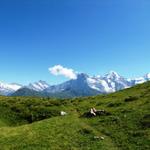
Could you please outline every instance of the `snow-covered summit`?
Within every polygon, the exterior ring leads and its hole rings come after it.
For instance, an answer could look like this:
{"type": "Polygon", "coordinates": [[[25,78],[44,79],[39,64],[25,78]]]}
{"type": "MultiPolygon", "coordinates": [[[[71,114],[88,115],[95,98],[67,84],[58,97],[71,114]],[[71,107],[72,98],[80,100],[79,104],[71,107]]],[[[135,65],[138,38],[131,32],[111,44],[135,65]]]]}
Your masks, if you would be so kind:
{"type": "Polygon", "coordinates": [[[111,79],[112,80],[116,80],[122,78],[118,73],[114,71],[110,71],[108,74],[104,75],[103,79],[104,78],[111,79]]]}
{"type": "Polygon", "coordinates": [[[3,95],[8,95],[14,92],[22,87],[21,85],[14,83],[10,84],[6,83],[0,81],[0,94],[3,95]]]}
{"type": "Polygon", "coordinates": [[[26,87],[33,90],[38,91],[42,91],[50,86],[49,84],[44,81],[40,80],[37,82],[31,83],[27,86],[24,87],[26,87]]]}

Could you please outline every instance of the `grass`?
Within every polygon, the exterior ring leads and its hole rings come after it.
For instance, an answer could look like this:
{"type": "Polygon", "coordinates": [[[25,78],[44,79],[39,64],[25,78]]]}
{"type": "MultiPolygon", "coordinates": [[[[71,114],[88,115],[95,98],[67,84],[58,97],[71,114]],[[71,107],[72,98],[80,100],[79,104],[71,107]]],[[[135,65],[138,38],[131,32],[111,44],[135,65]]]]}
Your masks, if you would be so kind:
{"type": "Polygon", "coordinates": [[[108,95],[101,95],[97,96],[62,100],[47,98],[25,97],[0,97],[0,149],[5,150],[79,150],[149,150],[150,148],[150,82],[148,82],[137,86],[108,95]],[[104,115],[91,118],[85,117],[83,114],[89,111],[91,107],[95,107],[97,109],[103,109],[111,115],[104,115]],[[60,116],[60,111],[68,112],[66,116],[60,116]]]}

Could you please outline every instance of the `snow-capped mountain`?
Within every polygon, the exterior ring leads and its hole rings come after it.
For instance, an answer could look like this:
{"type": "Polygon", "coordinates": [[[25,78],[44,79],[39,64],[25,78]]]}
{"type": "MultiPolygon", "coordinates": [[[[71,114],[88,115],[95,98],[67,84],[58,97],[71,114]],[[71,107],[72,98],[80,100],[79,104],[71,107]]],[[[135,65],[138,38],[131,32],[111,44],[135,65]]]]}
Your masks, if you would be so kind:
{"type": "Polygon", "coordinates": [[[14,83],[10,84],[5,83],[1,82],[0,83],[0,95],[9,95],[17,91],[18,90],[25,88],[32,89],[30,90],[38,91],[38,92],[42,91],[50,86],[49,84],[44,81],[41,81],[40,79],[40,81],[32,83],[31,83],[27,86],[23,86],[19,84],[14,83]]]}
{"type": "Polygon", "coordinates": [[[117,91],[134,86],[134,85],[142,83],[150,80],[150,74],[146,74],[146,75],[140,78],[132,79],[127,79],[121,76],[117,73],[114,71],[110,71],[109,73],[103,76],[97,76],[91,77],[86,74],[84,74],[82,73],[77,75],[77,79],[70,80],[61,84],[53,86],[48,87],[45,91],[49,93],[54,93],[70,91],[77,93],[82,91],[85,95],[91,94],[90,90],[91,91],[95,93],[101,94],[99,93],[109,93],[117,91]]]}
{"type": "Polygon", "coordinates": [[[83,86],[84,86],[86,78],[87,78],[87,75],[85,74],[78,74],[76,79],[73,79],[65,82],[61,84],[55,85],[49,87],[44,91],[52,93],[59,92],[61,92],[68,89],[73,88],[77,88],[77,89],[82,87],[83,86]]]}
{"type": "Polygon", "coordinates": [[[104,77],[98,76],[91,77],[84,73],[78,74],[76,79],[70,80],[61,84],[53,86],[48,87],[45,91],[49,93],[63,92],[66,91],[71,90],[77,93],[77,92],[81,91],[87,94],[88,96],[88,93],[91,89],[91,91],[95,91],[95,93],[109,93],[113,92],[126,88],[130,87],[130,83],[125,79],[116,73],[111,71],[110,73],[105,75],[104,77]]]}
{"type": "Polygon", "coordinates": [[[17,90],[17,94],[22,93],[18,95],[23,95],[24,91],[27,93],[25,93],[26,97],[30,92],[30,96],[35,90],[35,94],[36,96],[39,91],[38,95],[42,94],[43,97],[43,95],[50,96],[55,96],[66,97],[87,96],[99,94],[103,94],[115,92],[123,89],[131,87],[137,84],[143,83],[150,80],[150,73],[147,74],[142,77],[137,78],[133,79],[127,79],[121,76],[117,73],[113,71],[110,71],[109,73],[103,76],[90,76],[86,74],[82,73],[77,74],[77,78],[76,79],[72,79],[61,84],[55,85],[50,86],[49,84],[44,81],[40,81],[32,83],[26,86],[22,86],[15,84],[5,84],[0,82],[0,94],[6,95],[10,95],[11,93],[15,93],[17,90]]]}
{"type": "Polygon", "coordinates": [[[42,91],[49,87],[50,85],[44,81],[40,80],[37,82],[31,83],[27,86],[24,87],[37,91],[42,91]]]}
{"type": "Polygon", "coordinates": [[[146,81],[150,81],[150,73],[145,74],[143,77],[139,77],[134,79],[129,79],[131,84],[131,86],[138,84],[140,84],[146,82],[146,81]]]}
{"type": "Polygon", "coordinates": [[[128,80],[121,76],[117,73],[113,71],[111,71],[107,74],[103,76],[105,77],[102,77],[102,80],[106,81],[106,82],[108,86],[111,90],[113,92],[123,89],[130,87],[130,82],[128,80]]]}
{"type": "Polygon", "coordinates": [[[51,86],[44,90],[46,92],[52,94],[57,93],[57,94],[59,93],[66,94],[70,96],[83,96],[94,95],[99,93],[100,92],[90,87],[87,81],[87,79],[90,77],[86,74],[82,73],[80,74],[78,74],[76,79],[74,79],[70,80],[58,85],[51,86]]]}
{"type": "Polygon", "coordinates": [[[0,95],[8,95],[16,91],[22,87],[21,85],[14,83],[10,84],[2,82],[0,82],[0,95]]]}

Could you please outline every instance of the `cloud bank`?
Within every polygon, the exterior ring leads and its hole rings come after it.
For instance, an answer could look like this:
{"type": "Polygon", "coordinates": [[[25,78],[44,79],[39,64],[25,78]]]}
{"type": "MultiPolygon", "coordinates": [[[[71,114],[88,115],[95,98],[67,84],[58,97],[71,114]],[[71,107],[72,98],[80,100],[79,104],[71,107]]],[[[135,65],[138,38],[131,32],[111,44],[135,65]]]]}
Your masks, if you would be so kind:
{"type": "Polygon", "coordinates": [[[72,79],[76,79],[77,77],[77,76],[74,70],[69,68],[64,67],[61,65],[56,65],[54,66],[49,68],[50,73],[56,76],[61,75],[66,77],[67,78],[72,79]]]}

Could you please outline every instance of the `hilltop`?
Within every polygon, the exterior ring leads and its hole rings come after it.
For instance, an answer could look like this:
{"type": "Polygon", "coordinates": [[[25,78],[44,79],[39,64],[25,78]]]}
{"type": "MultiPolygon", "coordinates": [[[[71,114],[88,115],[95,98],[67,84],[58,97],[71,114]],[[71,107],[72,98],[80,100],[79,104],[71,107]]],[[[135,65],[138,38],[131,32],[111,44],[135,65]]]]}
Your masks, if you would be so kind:
{"type": "Polygon", "coordinates": [[[71,99],[66,99],[62,100],[51,98],[23,97],[10,97],[0,96],[0,141],[1,149],[30,150],[34,149],[39,150],[43,150],[47,149],[54,150],[70,150],[68,149],[77,150],[115,150],[146,150],[150,149],[150,81],[115,93],[105,95],[101,95],[89,97],[82,97],[71,99]],[[89,111],[92,106],[99,110],[105,110],[107,113],[100,116],[93,117],[89,117],[85,115],[89,111]],[[60,111],[66,112],[67,116],[61,116],[60,111]]]}

